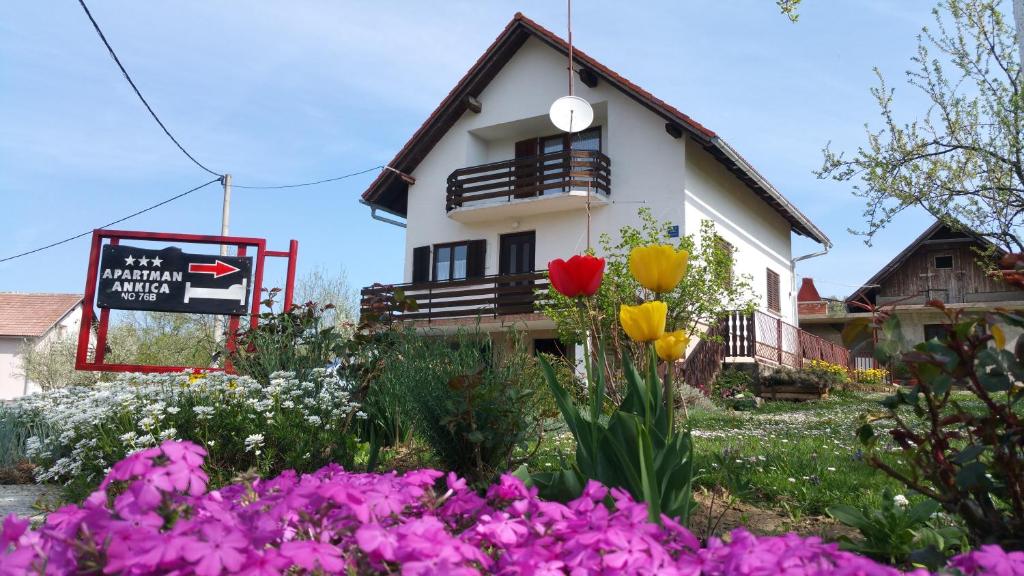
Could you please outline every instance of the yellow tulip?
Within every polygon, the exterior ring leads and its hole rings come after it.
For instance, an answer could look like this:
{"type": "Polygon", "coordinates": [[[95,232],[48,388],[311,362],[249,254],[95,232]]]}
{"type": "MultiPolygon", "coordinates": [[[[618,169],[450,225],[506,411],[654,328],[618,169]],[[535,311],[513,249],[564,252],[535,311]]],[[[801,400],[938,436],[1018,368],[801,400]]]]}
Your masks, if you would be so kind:
{"type": "Polygon", "coordinates": [[[689,338],[681,329],[673,332],[666,332],[659,338],[655,342],[655,349],[659,358],[665,361],[671,362],[679,359],[683,357],[688,346],[689,338]]]}
{"type": "Polygon", "coordinates": [[[638,282],[646,288],[657,293],[665,293],[670,292],[679,284],[686,272],[688,260],[688,252],[684,250],[676,250],[669,244],[633,248],[629,257],[629,268],[631,273],[638,282]]]}
{"type": "Polygon", "coordinates": [[[628,337],[633,340],[647,342],[656,340],[664,334],[667,311],[666,303],[659,301],[651,301],[637,306],[621,305],[619,315],[620,322],[628,337]]]}
{"type": "Polygon", "coordinates": [[[990,326],[990,331],[994,339],[994,342],[997,349],[1004,349],[1006,342],[1006,338],[1004,333],[1000,326],[994,324],[990,326]]]}

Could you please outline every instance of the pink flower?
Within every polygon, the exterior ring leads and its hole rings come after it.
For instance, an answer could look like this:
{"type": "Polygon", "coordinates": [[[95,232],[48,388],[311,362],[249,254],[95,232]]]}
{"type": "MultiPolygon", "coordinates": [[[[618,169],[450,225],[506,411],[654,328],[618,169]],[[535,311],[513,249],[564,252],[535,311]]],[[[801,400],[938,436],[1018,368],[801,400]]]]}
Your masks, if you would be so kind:
{"type": "Polygon", "coordinates": [[[374,560],[392,562],[396,560],[395,551],[399,544],[398,537],[394,532],[390,532],[378,524],[368,524],[360,527],[355,534],[357,545],[374,560]]]}
{"type": "Polygon", "coordinates": [[[308,541],[296,541],[284,542],[280,547],[280,555],[289,560],[294,564],[306,570],[312,571],[318,569],[331,573],[342,571],[344,567],[341,552],[336,546],[306,540],[308,541]]]}
{"type": "Polygon", "coordinates": [[[21,520],[14,514],[10,514],[4,519],[0,533],[0,552],[6,551],[9,545],[14,544],[26,531],[31,523],[27,519],[21,520]]]}
{"type": "MultiPolygon", "coordinates": [[[[791,574],[805,576],[900,576],[899,570],[838,549],[837,545],[795,535],[760,537],[738,528],[726,539],[712,538],[705,547],[683,526],[667,516],[658,524],[648,522],[646,506],[624,491],[589,482],[580,498],[566,504],[543,501],[516,479],[506,475],[482,498],[452,473],[434,490],[442,474],[432,469],[399,474],[353,474],[331,465],[311,474],[284,473],[276,478],[229,486],[206,493],[206,476],[201,474],[202,450],[186,443],[164,443],[160,448],[129,456],[113,468],[105,482],[117,482],[114,499],[99,489],[81,506],[70,505],[50,514],[43,526],[33,531],[26,521],[9,516],[0,524],[0,576],[40,572],[57,575],[77,573],[83,552],[98,548],[102,572],[138,575],[172,574],[280,576],[294,571],[332,573],[373,571],[418,575],[449,574],[459,575],[496,574],[545,576],[595,574],[655,574],[700,576],[791,574]]],[[[1024,574],[1024,552],[1007,552],[996,546],[985,546],[953,559],[948,566],[970,576],[1024,574]]],[[[902,576],[928,576],[923,569],[902,576]]]]}
{"type": "Polygon", "coordinates": [[[226,529],[220,524],[205,524],[201,530],[202,540],[196,539],[185,544],[183,556],[186,560],[195,564],[195,573],[201,576],[218,576],[223,572],[233,573],[238,571],[242,566],[245,559],[245,552],[249,545],[247,538],[240,532],[226,529]]]}

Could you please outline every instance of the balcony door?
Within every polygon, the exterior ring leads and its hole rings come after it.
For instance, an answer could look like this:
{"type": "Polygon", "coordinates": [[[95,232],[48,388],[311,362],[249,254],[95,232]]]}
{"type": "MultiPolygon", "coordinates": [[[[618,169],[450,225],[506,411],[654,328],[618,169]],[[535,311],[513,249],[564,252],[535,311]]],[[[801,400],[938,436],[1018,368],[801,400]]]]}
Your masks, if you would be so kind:
{"type": "MultiPolygon", "coordinates": [[[[516,164],[516,198],[541,196],[546,193],[567,192],[570,169],[569,157],[560,153],[569,151],[570,137],[567,133],[524,140],[515,143],[516,164]],[[564,184],[559,187],[543,188],[548,185],[556,185],[560,183],[564,184]]],[[[571,135],[571,149],[600,152],[602,147],[601,127],[595,127],[571,135]]],[[[590,172],[591,167],[577,166],[571,171],[577,173],[575,180],[586,180],[589,176],[578,174],[590,172]]]]}
{"type": "MultiPolygon", "coordinates": [[[[501,235],[499,245],[499,275],[518,275],[531,273],[535,271],[535,254],[536,240],[534,231],[501,235]]],[[[519,279],[508,282],[499,282],[498,287],[498,303],[499,313],[525,313],[532,312],[534,280],[526,279],[519,279]]]]}

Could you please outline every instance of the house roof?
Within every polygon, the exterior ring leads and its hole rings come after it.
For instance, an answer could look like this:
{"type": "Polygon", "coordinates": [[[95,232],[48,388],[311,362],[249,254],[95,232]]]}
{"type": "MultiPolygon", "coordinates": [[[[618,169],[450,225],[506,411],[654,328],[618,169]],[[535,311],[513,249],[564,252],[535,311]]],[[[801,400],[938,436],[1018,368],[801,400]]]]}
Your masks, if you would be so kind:
{"type": "Polygon", "coordinates": [[[865,282],[852,294],[845,299],[848,304],[857,301],[864,301],[883,282],[910,258],[923,243],[934,240],[939,241],[961,239],[965,238],[975,241],[986,248],[994,245],[990,241],[964,227],[954,229],[941,221],[936,221],[869,279],[865,282]]]}
{"type": "Polygon", "coordinates": [[[79,304],[84,300],[81,294],[46,294],[0,293],[0,337],[41,337],[79,304]]]}
{"type": "MultiPolygon", "coordinates": [[[[402,217],[406,217],[408,185],[401,175],[411,173],[467,109],[470,97],[476,98],[523,44],[531,37],[536,38],[563,54],[569,53],[566,41],[518,12],[501,33],[408,141],[362,195],[362,203],[402,217]]],[[[677,109],[603,65],[573,46],[574,62],[624,93],[665,120],[667,129],[687,133],[789,222],[793,231],[827,246],[832,244],[829,238],[777,190],[748,162],[717,134],[677,109]]]]}

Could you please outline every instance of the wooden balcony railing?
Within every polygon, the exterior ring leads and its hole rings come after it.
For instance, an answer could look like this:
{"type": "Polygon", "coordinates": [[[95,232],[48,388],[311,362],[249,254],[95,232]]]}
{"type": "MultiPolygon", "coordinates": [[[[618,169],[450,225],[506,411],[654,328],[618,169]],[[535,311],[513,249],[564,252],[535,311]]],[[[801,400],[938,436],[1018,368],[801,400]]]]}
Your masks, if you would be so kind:
{"type": "Polygon", "coordinates": [[[464,168],[457,169],[448,176],[446,210],[450,211],[480,201],[503,199],[508,202],[572,190],[589,190],[610,195],[610,159],[605,155],[597,151],[572,150],[520,158],[464,168]]]}
{"type": "Polygon", "coordinates": [[[535,312],[540,301],[536,291],[545,289],[549,286],[545,270],[529,273],[509,275],[494,275],[453,281],[413,283],[390,285],[375,285],[361,289],[361,311],[389,314],[396,320],[427,320],[522,314],[535,312]],[[415,309],[406,311],[395,300],[395,291],[401,291],[407,300],[416,301],[415,309]]]}
{"type": "Polygon", "coordinates": [[[852,369],[856,367],[849,350],[840,345],[805,331],[780,319],[758,310],[751,314],[735,311],[726,318],[725,339],[726,357],[746,357],[770,364],[800,368],[807,360],[822,360],[852,369]]]}

